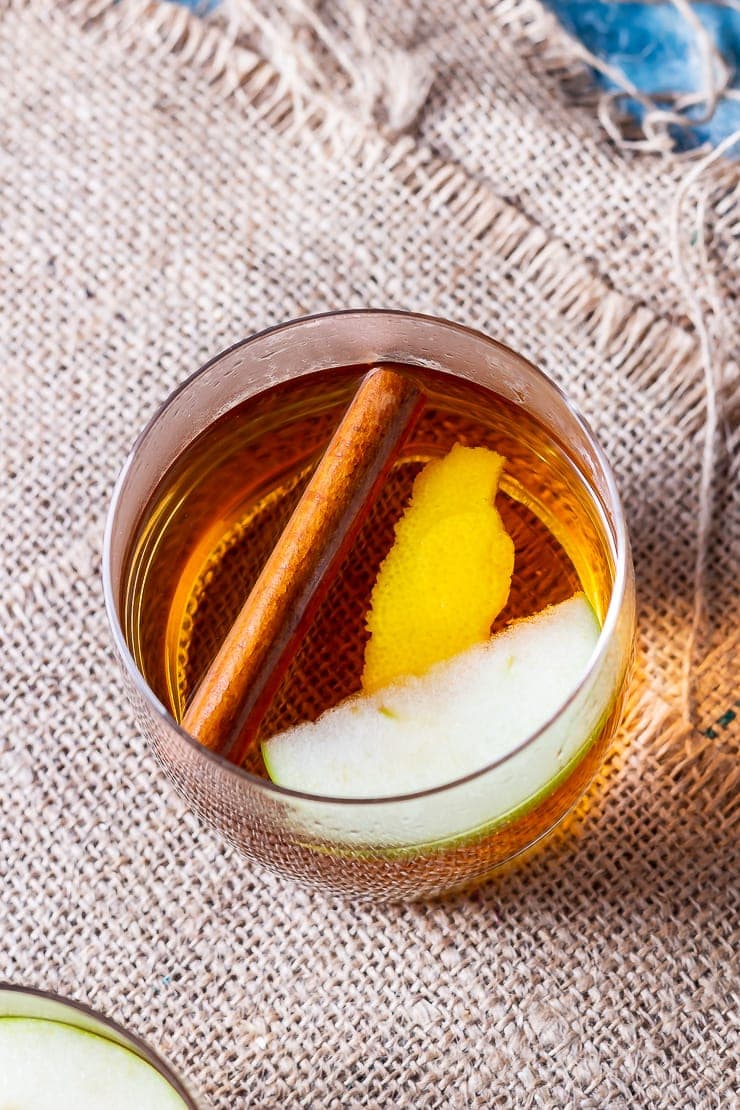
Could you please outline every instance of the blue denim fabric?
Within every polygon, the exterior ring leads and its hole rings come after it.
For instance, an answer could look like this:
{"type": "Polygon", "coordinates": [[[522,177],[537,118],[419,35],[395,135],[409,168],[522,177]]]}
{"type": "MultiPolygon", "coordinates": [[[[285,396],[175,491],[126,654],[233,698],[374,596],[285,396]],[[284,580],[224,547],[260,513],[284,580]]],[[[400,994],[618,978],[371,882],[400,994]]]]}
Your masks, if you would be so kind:
{"type": "MultiPolygon", "coordinates": [[[[702,87],[699,56],[694,43],[692,29],[670,3],[617,3],[604,0],[546,0],[568,31],[577,36],[592,53],[618,67],[637,88],[647,93],[670,91],[692,92],[702,87]]],[[[735,70],[734,87],[740,88],[740,13],[711,3],[696,3],[694,8],[703,25],[709,30],[728,64],[735,70]]],[[[688,147],[707,140],[714,144],[740,127],[740,101],[725,101],[719,103],[711,120],[687,130],[674,129],[678,146],[688,147]]],[[[607,80],[599,76],[598,80],[606,87],[611,87],[607,80]]]]}

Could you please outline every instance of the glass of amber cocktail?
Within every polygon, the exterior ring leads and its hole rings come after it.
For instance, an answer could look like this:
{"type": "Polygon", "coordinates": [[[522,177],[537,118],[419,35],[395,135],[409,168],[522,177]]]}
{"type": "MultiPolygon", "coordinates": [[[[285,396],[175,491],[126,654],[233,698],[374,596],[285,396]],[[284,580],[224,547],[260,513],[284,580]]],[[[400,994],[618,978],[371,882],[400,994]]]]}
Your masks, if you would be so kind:
{"type": "MultiPolygon", "coordinates": [[[[463,886],[490,874],[543,839],[580,798],[604,758],[618,720],[634,637],[634,583],[625,522],[611,469],[587,425],[553,383],[524,358],[485,335],[447,321],[408,313],[349,311],[296,320],[251,337],[213,359],[177,389],[140,434],[119,477],[107,523],[104,557],[105,604],[139,723],[163,767],[186,802],[250,859],[298,880],[352,897],[382,899],[421,897],[463,886]],[[193,708],[218,664],[246,600],[259,592],[272,556],[306,504],[358,396],[379,368],[414,402],[366,498],[351,507],[352,525],[315,567],[310,536],[282,575],[302,574],[305,597],[281,609],[291,635],[274,630],[251,643],[268,661],[241,685],[244,704],[222,736],[207,737],[193,708]]],[[[251,676],[249,653],[242,643],[242,674],[251,676]]],[[[356,470],[342,459],[350,484],[356,470]]]]}

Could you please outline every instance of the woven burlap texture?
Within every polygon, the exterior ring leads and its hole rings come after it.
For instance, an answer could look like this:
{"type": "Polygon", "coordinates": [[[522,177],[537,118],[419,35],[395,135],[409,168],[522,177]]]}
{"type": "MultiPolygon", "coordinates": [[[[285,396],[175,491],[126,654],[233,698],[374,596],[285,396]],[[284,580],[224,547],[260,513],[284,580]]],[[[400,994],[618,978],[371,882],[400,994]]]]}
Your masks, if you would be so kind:
{"type": "MultiPolygon", "coordinates": [[[[227,27],[162,4],[0,4],[0,172],[2,395],[2,811],[0,978],[62,991],[97,1006],[151,1040],[181,1069],[207,1106],[716,1107],[732,1105],[737,1082],[736,751],[730,662],[736,625],[738,514],[732,508],[733,345],[724,337],[713,371],[722,417],[718,424],[704,624],[695,654],[693,726],[683,723],[682,675],[692,618],[707,373],[693,311],[675,267],[670,216],[687,164],[621,153],[603,140],[589,104],[570,99],[582,76],[553,22],[534,1],[448,5],[371,5],[362,32],[386,50],[412,51],[424,95],[395,113],[302,80],[276,47],[270,56],[241,9],[227,27]],[[148,752],[124,703],[104,617],[99,572],[103,522],[116,472],[139,427],[173,386],[210,354],[264,325],[302,313],[363,305],[411,308],[474,323],[521,350],[561,382],[592,422],[618,472],[633,535],[640,595],[640,664],[630,709],[614,754],[568,832],[524,868],[471,895],[429,905],[358,907],[326,899],[251,868],[184,809],[148,752]]],[[[686,195],[705,215],[705,251],[692,255],[693,225],[678,230],[690,274],[712,272],[701,289],[711,339],[732,316],[737,257],[737,174],[715,164],[686,195]]]]}

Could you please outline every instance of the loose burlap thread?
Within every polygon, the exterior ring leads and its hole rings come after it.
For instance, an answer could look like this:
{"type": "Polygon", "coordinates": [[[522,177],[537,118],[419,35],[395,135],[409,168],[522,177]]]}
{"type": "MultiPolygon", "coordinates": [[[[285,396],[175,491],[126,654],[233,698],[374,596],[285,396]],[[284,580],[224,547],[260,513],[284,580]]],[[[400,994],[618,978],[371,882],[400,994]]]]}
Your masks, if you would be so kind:
{"type": "Polygon", "coordinates": [[[736,904],[737,695],[730,665],[737,650],[737,410],[738,181],[735,165],[717,160],[688,182],[674,229],[674,202],[690,169],[684,161],[618,152],[604,139],[569,41],[535,1],[455,5],[329,5],[294,30],[298,53],[278,44],[258,4],[206,23],[169,4],[85,2],[0,5],[2,452],[2,732],[1,977],[70,994],[105,1010],[160,1046],[212,1106],[731,1106],[737,1081],[736,904]],[[359,908],[312,894],[248,866],[183,808],[148,753],[124,704],[107,632],[98,577],[102,527],[114,477],[137,430],[171,388],[205,358],[258,327],[305,312],[364,304],[443,314],[482,327],[542,365],[586,412],[615,466],[630,520],[639,586],[640,660],[631,703],[612,758],[567,832],[528,865],[474,894],[430,905],[359,908]],[[705,355],[686,279],[706,320],[716,409],[700,627],[692,650],[690,715],[683,697],[687,645],[695,620],[695,579],[707,424],[705,355]],[[412,58],[405,95],[378,77],[378,59],[403,67],[412,58]]]}

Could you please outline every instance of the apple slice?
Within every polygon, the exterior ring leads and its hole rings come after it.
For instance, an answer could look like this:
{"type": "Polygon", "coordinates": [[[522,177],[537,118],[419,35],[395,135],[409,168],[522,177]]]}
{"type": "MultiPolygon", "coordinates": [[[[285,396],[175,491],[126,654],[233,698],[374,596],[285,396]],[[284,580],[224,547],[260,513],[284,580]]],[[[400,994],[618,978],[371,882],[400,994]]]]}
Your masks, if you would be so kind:
{"type": "Polygon", "coordinates": [[[136,1106],[148,1110],[184,1110],[185,1102],[151,1065],[128,1049],[96,1034],[53,1020],[24,1017],[0,1017],[0,1107],[23,1110],[126,1110],[136,1106]]]}
{"type": "MultiPolygon", "coordinates": [[[[352,697],[322,715],[316,722],[301,724],[269,739],[261,746],[268,773],[276,784],[315,795],[361,798],[378,798],[413,793],[452,782],[479,770],[508,753],[548,722],[573,692],[585,670],[599,636],[599,624],[583,593],[524,620],[515,622],[500,633],[436,666],[422,676],[410,677],[371,694],[352,697]]],[[[588,739],[564,717],[559,730],[547,729],[547,743],[525,763],[532,782],[515,782],[497,800],[505,813],[509,799],[531,796],[559,774],[566,760],[588,739]]]]}

